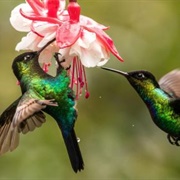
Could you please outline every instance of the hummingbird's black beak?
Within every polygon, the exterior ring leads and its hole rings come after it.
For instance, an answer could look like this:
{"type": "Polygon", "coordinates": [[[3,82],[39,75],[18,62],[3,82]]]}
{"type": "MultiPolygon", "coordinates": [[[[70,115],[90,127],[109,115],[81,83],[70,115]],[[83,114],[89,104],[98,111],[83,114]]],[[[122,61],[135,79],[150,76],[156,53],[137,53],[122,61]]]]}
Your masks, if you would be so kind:
{"type": "Polygon", "coordinates": [[[48,46],[57,39],[55,38],[50,41],[38,51],[37,50],[37,55],[41,55],[39,54],[48,46]]]}
{"type": "Polygon", "coordinates": [[[121,71],[114,69],[105,67],[100,67],[105,70],[106,70],[120,74],[126,77],[128,77],[130,75],[126,72],[121,71]]]}

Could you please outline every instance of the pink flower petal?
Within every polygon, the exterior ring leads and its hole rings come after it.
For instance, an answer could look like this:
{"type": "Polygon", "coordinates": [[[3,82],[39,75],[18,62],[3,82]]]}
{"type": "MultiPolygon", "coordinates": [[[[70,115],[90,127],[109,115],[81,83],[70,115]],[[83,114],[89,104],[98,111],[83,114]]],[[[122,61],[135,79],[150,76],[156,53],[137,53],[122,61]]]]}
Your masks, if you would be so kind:
{"type": "Polygon", "coordinates": [[[80,35],[82,31],[82,29],[79,24],[74,24],[64,23],[58,28],[57,33],[56,40],[59,47],[61,48],[65,48],[70,46],[74,44],[80,36],[80,35]]]}
{"type": "Polygon", "coordinates": [[[47,17],[38,15],[38,16],[34,14],[30,13],[24,13],[22,9],[20,9],[20,12],[23,17],[33,21],[38,21],[42,22],[40,21],[47,22],[57,24],[61,24],[62,22],[56,18],[51,17],[47,17]]]}

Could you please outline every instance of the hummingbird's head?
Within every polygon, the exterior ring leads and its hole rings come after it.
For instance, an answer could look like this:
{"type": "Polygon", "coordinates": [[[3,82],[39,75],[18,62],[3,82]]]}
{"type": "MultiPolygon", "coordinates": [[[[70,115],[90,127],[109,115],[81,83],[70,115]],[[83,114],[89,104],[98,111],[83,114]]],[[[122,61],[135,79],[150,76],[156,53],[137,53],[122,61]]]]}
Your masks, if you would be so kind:
{"type": "Polygon", "coordinates": [[[156,80],[152,73],[149,72],[144,70],[137,71],[125,72],[117,70],[110,68],[102,67],[102,69],[103,69],[117,73],[121,75],[122,75],[127,78],[127,79],[134,88],[139,92],[143,90],[150,90],[155,88],[159,88],[159,85],[156,80]]]}
{"type": "Polygon", "coordinates": [[[12,66],[13,71],[18,80],[20,80],[23,74],[27,74],[35,68],[37,69],[40,68],[38,61],[40,53],[48,46],[53,42],[55,41],[55,38],[53,39],[43,46],[40,50],[36,51],[26,52],[19,55],[14,59],[12,66]]]}
{"type": "Polygon", "coordinates": [[[38,60],[39,54],[36,50],[36,52],[26,52],[17,56],[14,60],[12,66],[13,71],[18,80],[20,80],[22,75],[24,74],[28,74],[30,70],[31,67],[32,69],[32,64],[34,63],[38,63],[38,60]]]}

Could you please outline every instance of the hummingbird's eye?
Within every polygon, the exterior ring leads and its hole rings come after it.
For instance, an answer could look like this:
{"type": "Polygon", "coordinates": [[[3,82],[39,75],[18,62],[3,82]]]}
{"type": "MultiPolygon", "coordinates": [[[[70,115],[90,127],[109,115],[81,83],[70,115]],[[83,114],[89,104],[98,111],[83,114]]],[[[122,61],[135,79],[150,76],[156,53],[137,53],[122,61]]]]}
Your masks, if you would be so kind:
{"type": "Polygon", "coordinates": [[[24,55],[24,60],[27,61],[32,59],[32,55],[28,54],[25,56],[24,55]]]}
{"type": "Polygon", "coordinates": [[[135,75],[137,76],[136,77],[139,79],[145,79],[145,75],[143,73],[139,73],[135,75]]]}

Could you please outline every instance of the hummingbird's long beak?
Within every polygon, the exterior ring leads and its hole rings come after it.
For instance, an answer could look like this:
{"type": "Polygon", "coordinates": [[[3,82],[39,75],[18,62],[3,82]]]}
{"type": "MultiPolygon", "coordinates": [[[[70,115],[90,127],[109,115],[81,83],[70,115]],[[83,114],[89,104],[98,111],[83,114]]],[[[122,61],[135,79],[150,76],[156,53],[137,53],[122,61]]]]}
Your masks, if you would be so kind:
{"type": "Polygon", "coordinates": [[[55,38],[50,41],[38,51],[37,50],[37,55],[38,55],[48,46],[57,39],[55,38]]]}
{"type": "Polygon", "coordinates": [[[105,67],[101,67],[102,69],[114,72],[122,75],[126,77],[129,75],[127,72],[120,71],[115,69],[105,67]]]}

